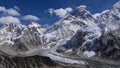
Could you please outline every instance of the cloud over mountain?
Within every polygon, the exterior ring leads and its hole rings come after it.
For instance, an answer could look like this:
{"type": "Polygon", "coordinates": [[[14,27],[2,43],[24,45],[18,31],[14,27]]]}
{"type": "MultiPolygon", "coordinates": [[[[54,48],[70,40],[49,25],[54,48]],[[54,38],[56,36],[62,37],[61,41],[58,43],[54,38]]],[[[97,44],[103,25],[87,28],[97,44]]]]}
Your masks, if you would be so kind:
{"type": "Polygon", "coordinates": [[[0,19],[0,23],[4,24],[9,23],[16,23],[16,24],[20,23],[20,20],[18,18],[11,16],[7,16],[5,17],[1,17],[0,19]]]}
{"type": "Polygon", "coordinates": [[[31,15],[27,15],[22,18],[25,20],[31,20],[36,21],[40,20],[37,16],[31,15]]]}
{"type": "Polygon", "coordinates": [[[72,8],[68,7],[64,9],[64,8],[55,9],[51,8],[48,9],[48,11],[52,16],[53,12],[55,15],[60,17],[61,18],[65,16],[67,14],[73,10],[72,8]]]}

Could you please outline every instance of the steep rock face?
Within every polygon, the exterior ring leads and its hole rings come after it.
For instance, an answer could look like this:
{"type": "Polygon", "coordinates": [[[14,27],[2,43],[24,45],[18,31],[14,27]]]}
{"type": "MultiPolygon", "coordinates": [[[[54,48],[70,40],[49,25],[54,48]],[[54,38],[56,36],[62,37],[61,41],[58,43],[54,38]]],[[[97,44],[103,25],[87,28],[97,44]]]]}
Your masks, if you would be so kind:
{"type": "Polygon", "coordinates": [[[101,55],[103,57],[112,58],[110,59],[115,59],[119,60],[120,58],[120,30],[116,30],[118,31],[113,31],[106,34],[103,34],[101,37],[99,42],[101,43],[98,43],[102,45],[100,49],[101,55]]]}
{"type": "MultiPolygon", "coordinates": [[[[98,25],[98,29],[96,33],[95,30],[90,28],[88,30],[82,29],[84,30],[80,30],[76,33],[77,34],[70,39],[72,40],[67,41],[67,43],[56,50],[59,52],[61,52],[67,54],[67,53],[70,54],[83,55],[87,57],[100,56],[98,57],[106,58],[115,59],[119,59],[120,55],[119,54],[119,32],[120,34],[119,29],[120,31],[119,27],[120,28],[119,22],[120,24],[120,20],[119,13],[120,15],[119,8],[119,4],[120,4],[118,1],[113,7],[111,10],[106,10],[101,13],[102,14],[96,14],[99,15],[94,18],[97,19],[93,22],[95,23],[98,25]],[[100,32],[99,30],[100,28],[100,32]]],[[[74,13],[76,16],[80,18],[84,16],[83,14],[81,15],[78,12],[84,13],[82,12],[84,11],[80,11],[80,10],[76,12],[78,13],[74,13]],[[78,16],[79,14],[80,16],[78,16]]],[[[89,15],[86,16],[90,17],[89,15]]]]}

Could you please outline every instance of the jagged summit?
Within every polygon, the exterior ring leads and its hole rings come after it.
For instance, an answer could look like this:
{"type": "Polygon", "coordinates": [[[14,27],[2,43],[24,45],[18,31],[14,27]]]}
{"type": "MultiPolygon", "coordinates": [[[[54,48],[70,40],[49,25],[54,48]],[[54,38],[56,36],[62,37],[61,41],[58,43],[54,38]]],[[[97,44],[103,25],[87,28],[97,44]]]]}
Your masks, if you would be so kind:
{"type": "Polygon", "coordinates": [[[44,27],[36,22],[33,22],[33,21],[26,26],[32,31],[36,31],[40,34],[44,33],[45,32],[47,28],[44,27]]]}
{"type": "Polygon", "coordinates": [[[27,26],[30,28],[34,27],[38,28],[36,27],[41,27],[41,25],[36,22],[32,22],[34,21],[30,22],[27,26]]]}
{"type": "Polygon", "coordinates": [[[86,10],[86,6],[82,5],[76,8],[78,9],[76,11],[72,13],[73,16],[83,19],[90,18],[88,19],[92,19],[92,17],[90,13],[88,13],[90,12],[86,10]]]}

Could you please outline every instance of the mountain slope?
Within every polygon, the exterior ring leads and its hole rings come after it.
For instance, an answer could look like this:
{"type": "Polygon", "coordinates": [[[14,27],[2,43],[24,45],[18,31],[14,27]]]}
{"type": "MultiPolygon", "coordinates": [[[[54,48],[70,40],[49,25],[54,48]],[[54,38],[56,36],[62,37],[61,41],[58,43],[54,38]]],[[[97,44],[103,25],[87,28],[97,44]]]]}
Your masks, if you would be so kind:
{"type": "Polygon", "coordinates": [[[107,57],[111,57],[111,59],[118,59],[120,55],[119,54],[119,33],[120,27],[119,22],[120,24],[120,19],[119,15],[120,13],[119,11],[120,7],[119,9],[120,5],[119,7],[120,2],[119,4],[120,1],[116,3],[111,10],[106,10],[99,14],[96,14],[99,16],[94,16],[94,15],[92,16],[96,18],[95,19],[94,23],[98,25],[97,26],[98,29],[96,31],[98,32],[94,32],[95,30],[90,28],[85,31],[84,32],[85,28],[83,30],[79,30],[76,34],[76,35],[72,37],[72,39],[68,41],[65,45],[61,46],[61,48],[57,48],[59,49],[56,51],[61,52],[66,54],[67,52],[68,54],[71,53],[71,54],[74,53],[77,55],[83,55],[87,57],[90,57],[97,56],[97,55],[103,58],[105,58],[105,56],[103,56],[104,52],[106,56],[107,57]]]}

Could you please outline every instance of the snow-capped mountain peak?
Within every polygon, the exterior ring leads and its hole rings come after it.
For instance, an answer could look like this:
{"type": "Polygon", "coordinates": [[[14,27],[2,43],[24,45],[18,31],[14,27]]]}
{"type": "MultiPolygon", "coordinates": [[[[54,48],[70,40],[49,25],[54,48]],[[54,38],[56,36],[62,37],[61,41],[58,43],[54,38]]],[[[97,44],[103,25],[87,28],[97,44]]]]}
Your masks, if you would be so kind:
{"type": "Polygon", "coordinates": [[[113,5],[113,8],[120,8],[120,1],[119,1],[113,5]]]}
{"type": "Polygon", "coordinates": [[[41,34],[45,32],[47,28],[46,28],[42,26],[36,22],[32,22],[28,24],[27,27],[32,31],[36,31],[41,34]]]}
{"type": "Polygon", "coordinates": [[[33,21],[29,24],[28,25],[29,28],[35,27],[38,28],[36,27],[41,27],[41,25],[36,22],[33,22],[33,21]]]}
{"type": "Polygon", "coordinates": [[[86,6],[82,5],[78,7],[75,12],[72,13],[72,15],[79,18],[84,20],[89,19],[93,18],[92,17],[89,11],[87,9],[86,11],[86,6]]]}

